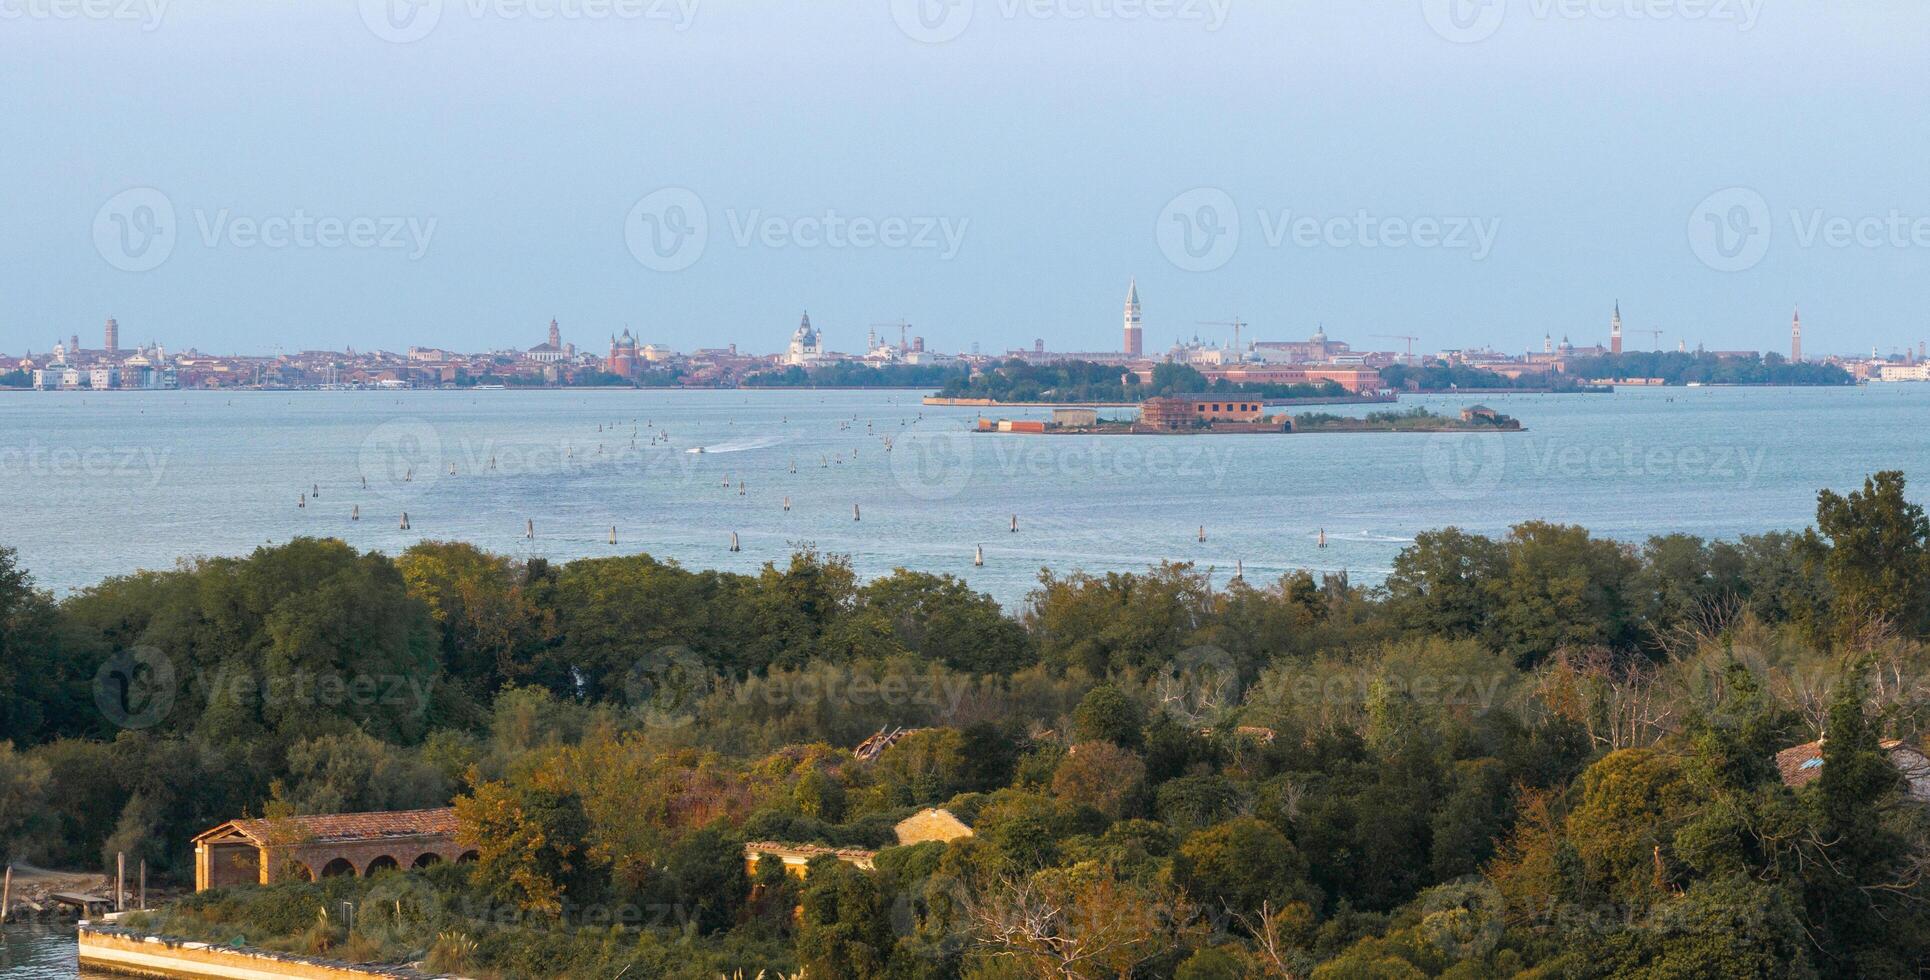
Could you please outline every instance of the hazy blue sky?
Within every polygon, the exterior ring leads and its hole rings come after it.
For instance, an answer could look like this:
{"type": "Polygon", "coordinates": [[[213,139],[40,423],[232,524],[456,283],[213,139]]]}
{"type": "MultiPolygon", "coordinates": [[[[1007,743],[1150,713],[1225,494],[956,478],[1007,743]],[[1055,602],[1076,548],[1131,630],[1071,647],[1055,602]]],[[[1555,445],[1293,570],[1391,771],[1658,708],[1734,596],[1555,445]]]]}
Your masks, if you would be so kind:
{"type": "Polygon", "coordinates": [[[451,0],[390,11],[378,0],[0,0],[0,351],[42,350],[73,332],[93,347],[110,313],[133,340],[245,353],[309,347],[529,346],[555,315],[567,338],[599,349],[626,324],[648,342],[778,349],[805,308],[836,350],[856,350],[871,323],[908,318],[933,347],[1114,349],[1127,279],[1138,276],[1151,347],[1239,314],[1259,337],[1304,338],[1316,325],[1363,345],[1375,334],[1417,334],[1424,349],[1481,344],[1537,350],[1544,332],[1600,342],[1617,298],[1629,327],[1717,347],[1786,348],[1790,306],[1801,303],[1810,352],[1888,350],[1930,334],[1930,4],[1785,0],[1399,0],[1372,2],[904,0],[451,0]],[[326,223],[281,235],[297,213],[326,223]]]}

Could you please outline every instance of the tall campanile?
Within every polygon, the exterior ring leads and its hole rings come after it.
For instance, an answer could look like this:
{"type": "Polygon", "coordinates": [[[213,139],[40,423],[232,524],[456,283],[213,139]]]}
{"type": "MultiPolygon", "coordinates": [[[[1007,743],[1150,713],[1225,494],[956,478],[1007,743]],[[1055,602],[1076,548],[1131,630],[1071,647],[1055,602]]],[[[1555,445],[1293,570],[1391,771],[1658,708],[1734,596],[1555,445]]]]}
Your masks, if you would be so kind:
{"type": "Polygon", "coordinates": [[[1143,338],[1141,305],[1136,292],[1136,276],[1130,283],[1124,311],[1124,351],[1128,356],[1138,357],[1143,354],[1143,338]]]}
{"type": "Polygon", "coordinates": [[[112,316],[106,319],[104,330],[104,350],[110,354],[118,353],[118,338],[119,330],[117,322],[112,316]]]}
{"type": "Polygon", "coordinates": [[[1611,322],[1610,351],[1613,355],[1622,353],[1622,323],[1619,311],[1619,301],[1616,301],[1611,322]]]}
{"type": "Polygon", "coordinates": [[[1791,352],[1790,359],[1792,363],[1800,363],[1802,359],[1802,337],[1799,307],[1793,311],[1791,339],[1791,352]]]}

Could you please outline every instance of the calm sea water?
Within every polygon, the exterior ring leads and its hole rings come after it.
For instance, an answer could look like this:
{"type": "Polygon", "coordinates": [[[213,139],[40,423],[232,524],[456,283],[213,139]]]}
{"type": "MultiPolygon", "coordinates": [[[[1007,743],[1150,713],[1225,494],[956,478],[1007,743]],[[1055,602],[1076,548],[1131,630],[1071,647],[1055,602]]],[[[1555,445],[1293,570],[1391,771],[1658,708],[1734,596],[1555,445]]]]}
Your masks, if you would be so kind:
{"type": "Polygon", "coordinates": [[[13,980],[113,980],[112,975],[78,968],[73,928],[48,926],[10,925],[0,929],[0,975],[13,980]]]}
{"type": "MultiPolygon", "coordinates": [[[[967,431],[978,410],[923,407],[916,392],[574,391],[207,393],[41,393],[0,395],[0,545],[14,547],[41,585],[63,592],[140,568],[169,568],[181,555],[234,555],[299,534],[332,535],[392,554],[421,539],[462,539],[499,552],[561,559],[644,551],[692,565],[750,572],[804,544],[847,555],[866,577],[903,567],[958,575],[1009,604],[1021,601],[1041,569],[1136,570],[1165,559],[1197,561],[1225,579],[1240,562],[1252,578],[1307,567],[1377,581],[1416,532],[1451,525],[1494,534],[1529,518],[1573,522],[1628,541],[1671,530],[1725,537],[1809,523],[1818,487],[1850,488],[1875,469],[1902,468],[1930,500],[1930,384],[1842,389],[1717,388],[1619,391],[1613,394],[1479,396],[1481,401],[1524,420],[1525,433],[1478,435],[1335,434],[1168,437],[982,435],[967,431]]],[[[1457,411],[1473,397],[1406,399],[1438,411],[1457,411]]],[[[997,413],[1041,418],[1042,409],[997,413]]],[[[1322,410],[1360,415],[1366,406],[1322,410]]]]}

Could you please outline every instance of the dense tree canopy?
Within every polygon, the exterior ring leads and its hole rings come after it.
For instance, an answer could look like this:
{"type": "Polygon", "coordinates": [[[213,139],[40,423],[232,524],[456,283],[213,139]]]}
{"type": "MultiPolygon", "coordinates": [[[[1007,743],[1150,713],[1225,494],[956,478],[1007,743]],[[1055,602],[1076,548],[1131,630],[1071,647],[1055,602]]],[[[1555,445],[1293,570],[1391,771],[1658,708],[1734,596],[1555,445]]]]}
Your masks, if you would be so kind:
{"type": "Polygon", "coordinates": [[[1821,493],[1815,529],[1716,543],[1676,534],[1625,544],[1567,526],[1528,522],[1495,539],[1450,528],[1418,536],[1378,588],[1306,573],[1223,585],[1183,563],[1132,574],[1045,573],[1022,608],[1009,612],[954,578],[903,571],[861,584],[843,559],[805,551],[750,575],[690,570],[640,554],[553,565],[427,542],[393,558],[313,539],[109,580],[56,601],[0,551],[0,839],[17,860],[97,868],[121,851],[177,882],[191,873],[188,838],[232,816],[455,805],[474,864],[422,874],[208,893],[151,920],[176,934],[507,976],[716,975],[737,969],[880,977],[1909,976],[1930,967],[1930,808],[1912,800],[1895,761],[1923,748],[1930,527],[1897,473],[1879,473],[1850,494],[1821,493]],[[870,851],[867,868],[825,854],[799,879],[773,858],[745,862],[754,841],[870,851]],[[969,838],[898,847],[898,821],[940,806],[972,828],[969,838]],[[1821,738],[1801,779],[1786,784],[1775,754],[1821,738]],[[876,757],[852,751],[867,735],[903,729],[876,757]],[[355,929],[315,912],[360,901],[355,929]]]}

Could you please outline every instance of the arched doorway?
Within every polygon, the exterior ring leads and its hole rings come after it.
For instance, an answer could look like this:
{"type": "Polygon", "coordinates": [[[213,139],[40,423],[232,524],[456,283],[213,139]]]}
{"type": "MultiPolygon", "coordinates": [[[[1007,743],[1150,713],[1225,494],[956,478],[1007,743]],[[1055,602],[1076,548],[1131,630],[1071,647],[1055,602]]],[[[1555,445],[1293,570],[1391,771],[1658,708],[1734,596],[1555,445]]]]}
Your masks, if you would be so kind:
{"type": "Polygon", "coordinates": [[[468,850],[461,853],[457,859],[458,863],[469,863],[479,860],[479,853],[474,850],[468,850]]]}
{"type": "Polygon", "coordinates": [[[372,860],[364,871],[364,877],[383,871],[399,869],[399,863],[393,856],[383,855],[372,860]]]}
{"type": "Polygon", "coordinates": [[[434,852],[426,852],[418,857],[412,864],[412,868],[419,869],[424,869],[443,862],[441,856],[434,852]]]}
{"type": "Polygon", "coordinates": [[[354,867],[347,859],[338,857],[325,864],[321,870],[320,877],[325,878],[354,875],[354,867]]]}

